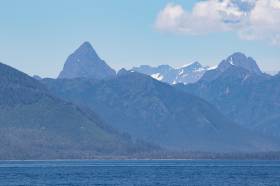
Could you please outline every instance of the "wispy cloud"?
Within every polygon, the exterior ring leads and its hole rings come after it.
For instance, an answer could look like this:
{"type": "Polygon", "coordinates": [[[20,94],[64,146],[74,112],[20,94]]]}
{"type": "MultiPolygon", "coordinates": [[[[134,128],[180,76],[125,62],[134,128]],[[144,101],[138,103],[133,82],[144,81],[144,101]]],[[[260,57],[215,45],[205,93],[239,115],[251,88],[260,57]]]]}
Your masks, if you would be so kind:
{"type": "Polygon", "coordinates": [[[185,10],[181,4],[167,4],[159,13],[155,23],[156,28],[161,31],[173,32],[187,34],[196,35],[207,34],[213,32],[236,32],[241,39],[252,40],[266,40],[275,44],[280,44],[280,0],[210,0],[206,1],[199,1],[193,6],[191,11],[185,10]]]}

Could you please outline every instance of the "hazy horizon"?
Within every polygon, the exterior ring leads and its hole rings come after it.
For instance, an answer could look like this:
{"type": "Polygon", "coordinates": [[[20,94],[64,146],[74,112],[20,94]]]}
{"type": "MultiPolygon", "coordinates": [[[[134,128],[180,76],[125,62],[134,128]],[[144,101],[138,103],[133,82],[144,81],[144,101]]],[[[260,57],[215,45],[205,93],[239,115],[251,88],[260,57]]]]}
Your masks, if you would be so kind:
{"type": "Polygon", "coordinates": [[[148,186],[161,185],[279,185],[280,157],[280,0],[143,0],[139,1],[123,0],[9,0],[1,1],[0,12],[0,157],[0,185],[144,185],[148,186]]]}
{"type": "Polygon", "coordinates": [[[235,52],[242,52],[255,59],[263,71],[280,71],[279,54],[279,22],[276,18],[280,17],[278,11],[272,11],[274,4],[263,5],[254,1],[230,1],[230,7],[224,8],[225,5],[215,1],[185,1],[181,0],[171,1],[162,0],[154,2],[146,1],[136,2],[124,1],[120,2],[110,1],[91,1],[85,0],[77,2],[73,1],[37,1],[33,0],[21,1],[14,0],[3,2],[0,8],[0,22],[1,26],[0,45],[0,61],[32,75],[35,74],[44,77],[56,77],[61,70],[66,59],[83,41],[89,41],[102,59],[115,69],[128,68],[144,64],[154,66],[162,64],[168,64],[175,67],[197,61],[204,65],[212,66],[217,64],[223,59],[235,52]],[[255,11],[263,13],[263,19],[257,19],[254,15],[255,11]],[[198,15],[210,17],[206,25],[198,15]],[[205,10],[203,3],[209,8],[205,10]],[[210,15],[202,15],[206,11],[210,15]],[[267,26],[263,29],[259,24],[267,26]],[[217,14],[220,10],[224,14],[217,14]]]}

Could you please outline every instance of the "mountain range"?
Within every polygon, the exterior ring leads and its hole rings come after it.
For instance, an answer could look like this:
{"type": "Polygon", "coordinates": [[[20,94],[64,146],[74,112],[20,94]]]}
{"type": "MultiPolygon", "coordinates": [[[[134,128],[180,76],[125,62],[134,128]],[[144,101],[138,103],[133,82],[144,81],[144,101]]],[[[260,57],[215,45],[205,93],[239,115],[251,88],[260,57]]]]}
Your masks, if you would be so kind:
{"type": "Polygon", "coordinates": [[[121,69],[118,73],[101,59],[89,42],[85,42],[68,57],[62,70],[57,79],[43,78],[37,76],[31,77],[7,65],[0,64],[0,142],[1,146],[0,159],[47,159],[113,157],[132,157],[138,154],[181,152],[244,152],[248,153],[280,151],[280,128],[278,124],[280,107],[280,75],[271,76],[262,72],[254,59],[239,52],[231,55],[224,60],[215,68],[204,67],[198,62],[179,68],[174,68],[168,65],[161,65],[157,67],[143,66],[135,67],[130,70],[121,69]]]}
{"type": "Polygon", "coordinates": [[[187,92],[198,96],[206,100],[216,106],[217,109],[237,123],[247,128],[260,131],[265,134],[271,136],[280,137],[280,127],[277,120],[279,119],[280,108],[279,95],[280,91],[279,87],[280,83],[280,75],[271,76],[261,72],[255,61],[251,58],[240,53],[236,53],[226,58],[228,59],[222,61],[217,68],[206,72],[198,83],[187,85],[176,85],[176,87],[187,92]]]}
{"type": "MultiPolygon", "coordinates": [[[[117,130],[127,133],[134,138],[141,139],[168,149],[176,150],[197,151],[239,151],[267,150],[270,148],[266,140],[255,134],[251,133],[226,117],[212,105],[197,97],[186,93],[167,84],[152,78],[154,71],[147,67],[146,72],[150,74],[149,76],[138,72],[135,68],[128,71],[124,69],[120,70],[116,76],[112,76],[101,80],[94,78],[86,78],[82,76],[78,78],[66,79],[44,79],[41,81],[55,96],[83,107],[89,108],[98,114],[104,121],[117,130]],[[234,138],[238,135],[238,139],[234,138]]],[[[194,63],[177,70],[183,73],[202,72],[209,72],[198,63],[194,63]]],[[[172,71],[172,67],[163,65],[153,70],[161,70],[161,72],[167,74],[172,71]]],[[[247,63],[239,63],[236,65],[247,65],[247,63]]],[[[77,55],[83,55],[78,53],[77,55]]]]}
{"type": "Polygon", "coordinates": [[[0,142],[1,146],[0,153],[0,159],[51,159],[92,158],[103,155],[119,155],[132,154],[140,151],[145,152],[150,147],[140,143],[136,143],[131,140],[129,136],[120,134],[102,121],[94,112],[87,109],[83,109],[71,103],[62,100],[52,95],[43,84],[23,73],[6,65],[0,63],[0,124],[0,142]]]}
{"type": "Polygon", "coordinates": [[[48,87],[50,92],[62,99],[72,102],[80,106],[89,108],[94,111],[111,126],[119,131],[122,131],[137,139],[141,139],[168,149],[174,150],[197,151],[212,151],[216,152],[231,151],[256,151],[269,150],[274,149],[264,139],[243,129],[222,115],[216,108],[199,98],[177,90],[171,86],[160,82],[148,76],[134,72],[122,73],[115,78],[101,81],[95,81],[83,79],[66,80],[44,79],[42,82],[48,87]]]}
{"type": "Polygon", "coordinates": [[[204,74],[209,68],[210,67],[206,67],[202,66],[199,62],[195,62],[178,68],[174,68],[168,65],[161,65],[157,67],[152,67],[148,65],[140,65],[142,66],[132,68],[131,71],[134,71],[142,73],[150,76],[157,80],[170,84],[174,84],[181,83],[185,84],[194,83],[198,81],[204,74]]]}

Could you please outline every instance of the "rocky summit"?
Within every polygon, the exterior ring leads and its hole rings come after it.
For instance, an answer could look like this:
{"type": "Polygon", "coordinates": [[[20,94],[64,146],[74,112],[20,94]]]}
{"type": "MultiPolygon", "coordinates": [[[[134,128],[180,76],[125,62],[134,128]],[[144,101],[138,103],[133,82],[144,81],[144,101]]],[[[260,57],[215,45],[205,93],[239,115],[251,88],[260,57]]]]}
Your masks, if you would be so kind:
{"type": "Polygon", "coordinates": [[[68,57],[64,65],[63,69],[60,73],[58,77],[60,79],[86,78],[93,79],[102,79],[110,77],[115,76],[116,73],[114,69],[113,69],[108,65],[107,65],[105,61],[100,58],[92,46],[89,42],[84,42],[77,50],[68,57]]]}

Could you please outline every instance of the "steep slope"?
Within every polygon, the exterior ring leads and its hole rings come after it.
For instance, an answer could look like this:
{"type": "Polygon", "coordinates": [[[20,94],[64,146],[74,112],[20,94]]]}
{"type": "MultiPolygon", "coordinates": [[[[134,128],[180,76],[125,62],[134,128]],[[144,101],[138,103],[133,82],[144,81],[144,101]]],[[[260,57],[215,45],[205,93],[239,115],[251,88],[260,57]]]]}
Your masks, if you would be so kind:
{"type": "Polygon", "coordinates": [[[233,119],[238,123],[244,126],[249,127],[252,123],[253,118],[258,119],[255,117],[262,117],[254,111],[259,107],[255,107],[256,102],[255,97],[252,97],[254,93],[253,90],[254,85],[261,82],[267,78],[264,76],[260,76],[250,73],[246,70],[238,67],[231,67],[219,75],[219,77],[214,80],[210,81],[201,81],[195,84],[185,86],[183,85],[178,85],[177,88],[181,88],[189,93],[196,95],[208,101],[214,105],[224,114],[229,118],[233,119]]]}
{"type": "Polygon", "coordinates": [[[221,61],[219,65],[216,68],[210,69],[205,73],[201,79],[203,81],[211,81],[216,79],[217,78],[230,68],[235,67],[246,70],[251,74],[262,75],[262,73],[258,66],[256,62],[253,58],[249,57],[248,58],[245,54],[238,52],[236,52],[228,57],[227,59],[221,61]]]}
{"type": "Polygon", "coordinates": [[[101,59],[99,57],[89,42],[84,42],[75,52],[68,57],[64,65],[62,72],[59,74],[58,78],[63,79],[68,79],[84,77],[84,78],[99,79],[103,79],[109,77],[115,76],[116,74],[114,70],[110,67],[101,59]]]}
{"type": "Polygon", "coordinates": [[[230,66],[224,71],[214,71],[210,74],[216,77],[210,81],[208,71],[202,79],[202,80],[195,84],[185,86],[180,84],[176,87],[196,95],[208,101],[214,105],[229,118],[231,118],[236,122],[248,128],[261,131],[266,134],[280,137],[280,133],[275,130],[279,126],[276,121],[279,116],[280,110],[280,105],[279,101],[280,97],[280,79],[278,75],[273,77],[262,73],[255,66],[251,71],[244,67],[249,66],[249,64],[242,66],[238,66],[234,65],[230,66]]]}
{"type": "Polygon", "coordinates": [[[42,82],[56,95],[81,105],[86,106],[97,112],[107,123],[120,130],[128,133],[133,137],[143,139],[150,142],[162,145],[164,147],[175,150],[204,151],[258,151],[271,149],[275,148],[263,138],[258,138],[252,134],[240,128],[236,125],[228,120],[210,104],[196,97],[177,90],[171,86],[157,81],[150,77],[139,73],[126,71],[122,70],[115,79],[96,81],[83,79],[69,80],[62,80],[44,79],[42,82]]]}
{"type": "Polygon", "coordinates": [[[194,63],[186,65],[182,67],[178,68],[174,68],[168,65],[161,65],[157,67],[153,67],[146,65],[142,65],[139,67],[135,67],[130,71],[134,71],[142,73],[150,76],[160,81],[165,82],[169,84],[175,84],[180,83],[187,84],[197,82],[203,75],[206,71],[207,71],[208,67],[203,67],[200,63],[196,62],[194,62],[194,63]]]}
{"type": "Polygon", "coordinates": [[[0,143],[1,147],[0,154],[0,159],[42,159],[65,158],[92,158],[99,155],[118,155],[136,152],[138,147],[140,151],[142,146],[135,146],[128,137],[122,136],[106,125],[91,111],[82,109],[70,103],[61,100],[50,95],[44,86],[38,81],[21,72],[14,69],[6,65],[0,63],[0,143]]]}
{"type": "Polygon", "coordinates": [[[268,78],[264,81],[260,83],[254,85],[251,91],[252,91],[252,95],[251,99],[253,100],[254,98],[254,107],[259,108],[257,109],[256,110],[256,116],[259,116],[253,118],[255,122],[254,123],[254,128],[255,130],[263,132],[265,134],[280,138],[280,125],[279,121],[280,117],[280,76],[278,73],[278,75],[268,78]]]}

